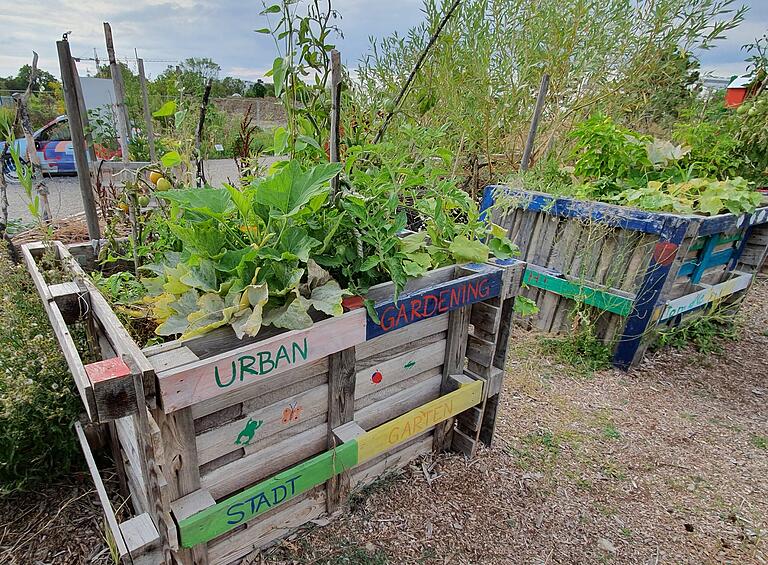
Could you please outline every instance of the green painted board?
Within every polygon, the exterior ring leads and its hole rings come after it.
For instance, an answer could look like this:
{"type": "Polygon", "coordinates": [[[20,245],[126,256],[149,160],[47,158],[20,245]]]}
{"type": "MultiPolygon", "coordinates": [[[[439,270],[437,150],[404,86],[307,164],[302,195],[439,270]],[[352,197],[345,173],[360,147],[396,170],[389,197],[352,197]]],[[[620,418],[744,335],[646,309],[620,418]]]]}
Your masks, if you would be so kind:
{"type": "Polygon", "coordinates": [[[632,299],[605,291],[578,284],[537,269],[529,265],[524,273],[523,282],[527,285],[543,289],[568,298],[576,299],[594,307],[626,317],[631,312],[633,303],[632,299]]]}
{"type": "MultiPolygon", "coordinates": [[[[725,243],[737,241],[741,240],[743,233],[738,231],[737,233],[729,235],[720,234],[717,238],[717,241],[715,245],[720,245],[725,243]]],[[[698,250],[703,248],[708,236],[704,236],[699,238],[691,245],[690,250],[698,250]]]]}
{"type": "Polygon", "coordinates": [[[338,446],[335,450],[327,451],[226,499],[179,522],[179,534],[182,547],[190,547],[210,540],[233,529],[276,506],[281,504],[325,482],[333,476],[357,465],[358,453],[357,442],[353,440],[338,446]]]}

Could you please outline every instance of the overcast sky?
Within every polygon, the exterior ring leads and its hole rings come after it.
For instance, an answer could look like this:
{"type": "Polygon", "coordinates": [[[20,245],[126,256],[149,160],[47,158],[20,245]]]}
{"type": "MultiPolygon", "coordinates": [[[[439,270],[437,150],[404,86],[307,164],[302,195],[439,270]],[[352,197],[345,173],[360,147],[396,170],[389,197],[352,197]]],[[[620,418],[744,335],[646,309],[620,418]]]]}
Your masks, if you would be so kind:
{"type": "MultiPolygon", "coordinates": [[[[71,31],[70,42],[75,57],[94,57],[94,47],[102,60],[106,57],[102,21],[111,22],[118,58],[134,58],[133,49],[137,48],[150,76],[156,76],[169,65],[189,57],[210,57],[221,65],[223,74],[251,80],[263,77],[276,53],[271,37],[254,33],[254,29],[266,26],[265,17],[258,15],[263,6],[259,0],[123,0],[118,2],[103,0],[43,0],[21,1],[7,0],[0,11],[0,76],[14,75],[20,66],[30,62],[33,48],[40,54],[40,67],[59,76],[55,42],[64,32],[71,31]]],[[[337,41],[345,63],[353,67],[367,49],[369,35],[380,37],[396,31],[403,32],[423,19],[420,0],[336,0],[332,3],[342,17],[340,23],[346,37],[337,41]]],[[[753,41],[768,30],[768,0],[741,0],[752,7],[745,21],[714,49],[699,54],[703,69],[720,77],[744,72],[742,45],[753,41]]],[[[94,62],[84,61],[78,65],[81,75],[94,69],[94,62]]]]}

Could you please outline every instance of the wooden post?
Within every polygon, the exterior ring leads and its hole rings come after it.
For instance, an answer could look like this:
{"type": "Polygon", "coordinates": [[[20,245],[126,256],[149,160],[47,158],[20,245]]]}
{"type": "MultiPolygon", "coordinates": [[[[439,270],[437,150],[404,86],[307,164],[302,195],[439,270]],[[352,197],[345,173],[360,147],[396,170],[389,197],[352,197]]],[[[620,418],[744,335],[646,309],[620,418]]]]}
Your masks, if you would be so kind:
{"type": "Polygon", "coordinates": [[[89,125],[89,120],[85,104],[80,80],[74,59],[72,61],[73,75],[76,89],[78,106],[80,111],[82,122],[82,126],[85,133],[87,154],[89,159],[89,162],[94,163],[96,162],[96,156],[93,141],[93,137],[89,125]]]}
{"type": "Polygon", "coordinates": [[[149,105],[147,86],[143,59],[137,56],[137,61],[139,77],[142,95],[143,110],[146,130],[146,134],[148,139],[150,158],[152,162],[156,162],[157,160],[151,111],[149,105]]]}
{"type": "Polygon", "coordinates": [[[89,235],[92,242],[97,242],[100,238],[100,230],[97,211],[93,194],[87,156],[85,148],[85,140],[79,106],[77,100],[76,84],[73,75],[70,48],[67,39],[56,42],[62,80],[63,90],[72,139],[76,166],[89,235]]]}
{"type": "Polygon", "coordinates": [[[107,21],[103,23],[111,74],[115,92],[117,112],[118,128],[123,162],[127,163],[129,150],[128,144],[128,140],[130,136],[130,123],[127,109],[125,101],[125,92],[123,80],[120,67],[116,60],[111,27],[107,21]]]}
{"type": "MultiPolygon", "coordinates": [[[[463,374],[468,336],[468,328],[472,305],[459,308],[449,313],[445,354],[442,377],[441,395],[447,394],[450,390],[450,375],[463,374]]],[[[435,427],[433,446],[434,451],[444,451],[451,446],[453,435],[454,419],[451,418],[435,427]]],[[[459,277],[462,273],[461,267],[456,267],[456,272],[459,277]]]]}
{"type": "Polygon", "coordinates": [[[521,163],[520,170],[524,172],[528,170],[539,121],[548,89],[549,81],[549,76],[546,72],[542,77],[539,92],[537,98],[533,116],[521,163]]]}
{"type": "MultiPolygon", "coordinates": [[[[328,414],[328,420],[327,437],[329,450],[336,449],[338,442],[333,430],[341,425],[352,421],[354,417],[354,402],[356,378],[355,366],[356,362],[355,347],[351,347],[329,356],[328,414]]],[[[350,490],[350,478],[346,472],[332,477],[326,482],[327,507],[328,513],[332,514],[346,503],[350,490]]]]}
{"type": "Polygon", "coordinates": [[[202,155],[202,135],[207,106],[209,101],[210,94],[212,87],[212,78],[209,78],[206,84],[200,108],[199,118],[195,136],[195,147],[197,171],[196,172],[197,186],[203,187],[206,181],[204,171],[204,163],[202,155]]]}
{"type": "Polygon", "coordinates": [[[664,223],[658,242],[655,246],[640,287],[636,295],[632,310],[626,322],[623,334],[616,347],[613,359],[613,365],[625,371],[640,361],[649,343],[647,333],[658,321],[661,311],[657,312],[667,283],[669,274],[678,252],[679,247],[685,236],[691,221],[684,217],[669,217],[664,223]]]}
{"type": "MultiPolygon", "coordinates": [[[[340,159],[339,150],[340,122],[341,81],[341,71],[340,52],[334,49],[331,53],[331,117],[329,147],[329,155],[331,163],[338,163],[340,159]]],[[[336,175],[331,182],[331,193],[333,197],[339,189],[339,175],[336,175]]]]}

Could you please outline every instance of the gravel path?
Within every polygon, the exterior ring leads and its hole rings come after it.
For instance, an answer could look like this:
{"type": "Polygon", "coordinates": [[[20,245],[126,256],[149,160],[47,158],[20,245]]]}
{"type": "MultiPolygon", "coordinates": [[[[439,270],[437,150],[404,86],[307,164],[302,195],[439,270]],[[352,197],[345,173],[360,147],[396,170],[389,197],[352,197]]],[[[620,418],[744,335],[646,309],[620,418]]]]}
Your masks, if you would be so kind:
{"type": "MultiPolygon", "coordinates": [[[[82,212],[83,208],[77,176],[61,176],[44,179],[49,191],[49,201],[53,218],[61,218],[82,212]]],[[[232,159],[219,159],[206,161],[206,175],[213,186],[217,186],[229,179],[237,179],[237,169],[232,159]]],[[[9,184],[8,189],[9,211],[9,219],[20,219],[26,222],[32,219],[28,209],[26,197],[20,184],[9,184]]],[[[261,161],[265,164],[271,164],[276,159],[272,157],[263,157],[261,161]]]]}

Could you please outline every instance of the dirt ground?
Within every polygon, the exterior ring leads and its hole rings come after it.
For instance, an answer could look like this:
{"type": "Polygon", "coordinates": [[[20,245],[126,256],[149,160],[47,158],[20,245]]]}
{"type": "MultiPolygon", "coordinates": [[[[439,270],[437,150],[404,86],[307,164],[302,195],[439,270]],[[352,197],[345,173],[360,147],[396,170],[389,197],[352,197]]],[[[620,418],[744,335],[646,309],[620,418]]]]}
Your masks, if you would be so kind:
{"type": "MultiPolygon", "coordinates": [[[[611,563],[730,563],[768,563],[765,538],[768,531],[768,299],[768,278],[761,278],[742,311],[738,341],[725,341],[723,355],[702,356],[691,349],[669,349],[651,354],[630,375],[609,369],[587,377],[541,353],[538,336],[520,331],[513,336],[513,354],[508,365],[494,448],[484,449],[471,461],[454,454],[416,462],[400,474],[383,480],[354,497],[352,513],[325,526],[301,532],[260,555],[249,556],[244,563],[351,564],[419,563],[429,564],[492,563],[530,564],[611,563]]],[[[67,484],[53,485],[34,495],[16,496],[0,502],[0,563],[109,563],[102,532],[102,520],[89,480],[77,475],[67,484]]]]}

